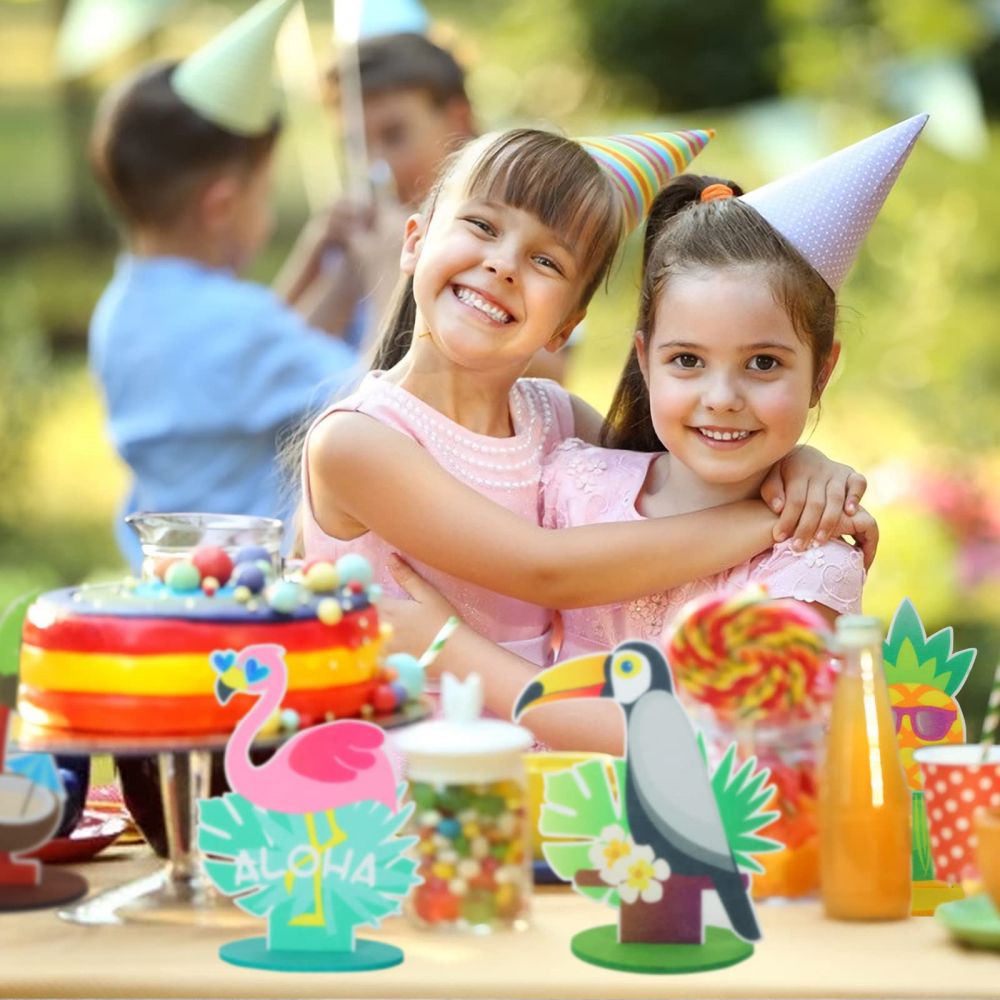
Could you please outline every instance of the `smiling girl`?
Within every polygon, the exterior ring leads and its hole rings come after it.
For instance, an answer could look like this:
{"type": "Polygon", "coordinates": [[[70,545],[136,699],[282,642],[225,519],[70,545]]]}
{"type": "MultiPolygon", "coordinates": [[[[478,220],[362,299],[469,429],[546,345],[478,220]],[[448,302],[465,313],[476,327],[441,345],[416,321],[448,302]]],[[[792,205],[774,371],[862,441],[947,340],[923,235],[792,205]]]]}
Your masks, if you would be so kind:
{"type": "MultiPolygon", "coordinates": [[[[719,506],[757,495],[767,471],[796,445],[833,372],[841,347],[834,337],[837,306],[833,289],[790,243],[739,197],[740,187],[711,178],[684,175],[658,196],[647,228],[645,262],[635,343],[610,409],[603,437],[610,449],[596,449],[579,441],[567,441],[553,453],[544,473],[545,524],[556,527],[677,515],[719,506]]],[[[611,647],[626,637],[658,638],[665,624],[692,597],[753,582],[766,585],[771,595],[812,601],[830,617],[859,609],[864,570],[861,552],[839,539],[826,539],[802,553],[786,540],[732,568],[635,601],[565,612],[562,657],[611,647]]]]}

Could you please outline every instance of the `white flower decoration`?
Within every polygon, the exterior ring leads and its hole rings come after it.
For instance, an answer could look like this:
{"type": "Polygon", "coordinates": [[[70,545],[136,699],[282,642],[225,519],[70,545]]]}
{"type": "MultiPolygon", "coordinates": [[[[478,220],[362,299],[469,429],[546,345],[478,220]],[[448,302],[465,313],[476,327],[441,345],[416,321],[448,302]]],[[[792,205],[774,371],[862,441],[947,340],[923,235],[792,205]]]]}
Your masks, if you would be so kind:
{"type": "Polygon", "coordinates": [[[826,563],[825,555],[821,548],[817,546],[810,546],[800,555],[807,566],[814,569],[824,567],[826,563]]]}
{"type": "Polygon", "coordinates": [[[598,869],[601,880],[610,885],[617,885],[619,879],[616,874],[621,861],[629,857],[634,849],[634,842],[620,825],[611,825],[603,829],[600,836],[591,846],[589,852],[589,861],[598,869]]]}
{"type": "Polygon", "coordinates": [[[616,884],[622,901],[626,903],[635,903],[639,898],[648,903],[655,903],[661,900],[663,895],[663,883],[670,875],[670,868],[666,861],[655,857],[652,848],[646,845],[634,846],[633,852],[619,861],[615,873],[617,880],[616,884]]]}
{"type": "Polygon", "coordinates": [[[568,464],[568,470],[570,475],[575,477],[575,483],[578,489],[585,494],[591,494],[600,482],[603,475],[607,470],[607,465],[603,460],[596,456],[588,458],[581,456],[575,456],[568,464]]]}

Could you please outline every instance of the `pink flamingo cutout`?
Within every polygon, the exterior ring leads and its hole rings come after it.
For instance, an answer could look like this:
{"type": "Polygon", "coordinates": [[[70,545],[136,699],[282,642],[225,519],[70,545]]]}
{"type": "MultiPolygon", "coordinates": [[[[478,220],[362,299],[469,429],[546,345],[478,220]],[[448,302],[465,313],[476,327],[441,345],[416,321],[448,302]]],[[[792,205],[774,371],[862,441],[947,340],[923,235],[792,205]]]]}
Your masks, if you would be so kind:
{"type": "Polygon", "coordinates": [[[225,772],[231,788],[259,807],[280,812],[301,814],[317,812],[364,800],[377,800],[395,812],[397,806],[396,781],[391,762],[383,747],[385,740],[384,732],[373,724],[356,720],[341,720],[316,726],[300,732],[283,744],[268,761],[257,767],[248,757],[252,740],[282,701],[288,683],[284,648],[270,643],[245,647],[238,655],[232,651],[216,651],[210,659],[218,675],[214,692],[223,705],[235,694],[257,695],[255,703],[236,726],[225,751],[225,772]]]}

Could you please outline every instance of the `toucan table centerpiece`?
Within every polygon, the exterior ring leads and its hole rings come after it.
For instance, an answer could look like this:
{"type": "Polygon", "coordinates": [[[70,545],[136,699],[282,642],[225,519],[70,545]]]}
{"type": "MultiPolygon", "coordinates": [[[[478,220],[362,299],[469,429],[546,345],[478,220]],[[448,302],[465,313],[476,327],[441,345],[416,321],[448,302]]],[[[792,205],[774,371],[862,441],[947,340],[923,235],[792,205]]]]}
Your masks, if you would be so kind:
{"type": "Polygon", "coordinates": [[[586,962],[627,971],[678,973],[720,968],[748,959],[761,935],[749,891],[749,872],[762,870],[753,855],[779,849],[781,845],[758,834],[777,815],[766,810],[774,791],[753,757],[737,766],[733,747],[711,772],[705,746],[676,694],[671,670],[661,650],[647,641],[622,642],[612,652],[575,658],[543,671],[519,694],[514,713],[516,719],[540,704],[582,697],[614,699],[626,718],[626,756],[607,768],[600,759],[580,764],[568,771],[545,775],[545,799],[540,817],[544,854],[552,869],[582,893],[619,908],[618,923],[583,931],[572,940],[572,953],[586,962]],[[729,927],[707,926],[702,897],[707,890],[718,894],[729,927]]]}

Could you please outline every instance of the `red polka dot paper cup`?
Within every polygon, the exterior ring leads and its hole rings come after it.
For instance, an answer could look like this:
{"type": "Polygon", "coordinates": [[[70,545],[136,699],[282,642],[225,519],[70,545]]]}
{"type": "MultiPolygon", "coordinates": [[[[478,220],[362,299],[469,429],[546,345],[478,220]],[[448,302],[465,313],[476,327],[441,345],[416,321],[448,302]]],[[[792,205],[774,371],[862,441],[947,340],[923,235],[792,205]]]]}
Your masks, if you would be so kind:
{"type": "Polygon", "coordinates": [[[981,745],[965,744],[921,748],[913,754],[923,774],[932,854],[937,878],[950,883],[977,878],[976,857],[977,839],[975,817],[980,810],[1000,808],[1000,746],[991,747],[984,763],[981,745]]]}

